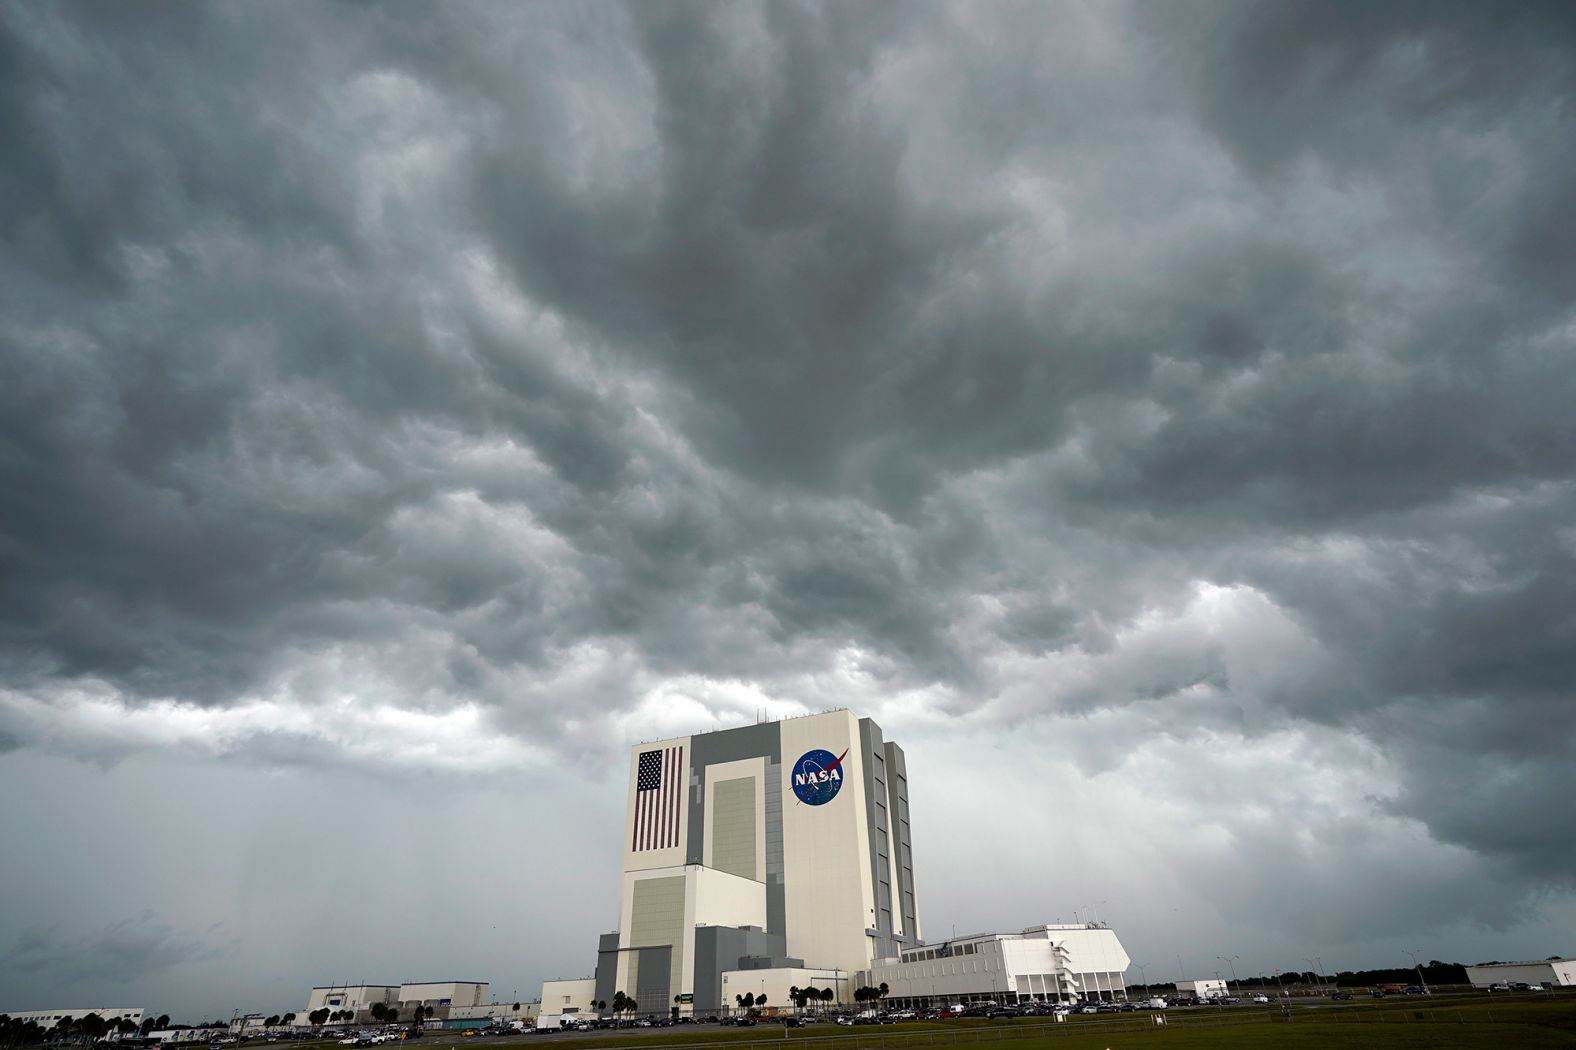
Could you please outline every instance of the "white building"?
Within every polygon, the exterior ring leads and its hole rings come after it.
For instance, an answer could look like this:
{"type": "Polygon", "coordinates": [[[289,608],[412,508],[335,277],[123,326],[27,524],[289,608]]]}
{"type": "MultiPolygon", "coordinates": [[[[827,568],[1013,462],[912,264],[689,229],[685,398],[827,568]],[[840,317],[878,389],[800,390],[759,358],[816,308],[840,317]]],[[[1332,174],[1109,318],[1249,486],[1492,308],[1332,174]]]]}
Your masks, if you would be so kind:
{"type": "MultiPolygon", "coordinates": [[[[593,997],[612,1003],[618,990],[636,999],[640,1013],[709,1012],[722,1008],[721,974],[745,968],[805,969],[850,974],[920,941],[910,842],[906,762],[901,748],[883,739],[880,727],[845,710],[638,745],[630,757],[618,932],[601,938],[593,997]]],[[[543,1012],[551,1014],[550,992],[543,989],[543,1012]]]]}
{"type": "Polygon", "coordinates": [[[498,1002],[477,1006],[451,1006],[447,1019],[451,1021],[484,1019],[497,1023],[507,1023],[515,1021],[534,1021],[540,1010],[540,1002],[523,1001],[503,1003],[498,1002]]]}
{"type": "Polygon", "coordinates": [[[316,986],[310,991],[307,1009],[298,1015],[297,1021],[304,1022],[312,1012],[325,1008],[333,1012],[348,1010],[352,1012],[354,1023],[363,1023],[371,1018],[371,1008],[376,1004],[398,1009],[402,1019],[412,1019],[415,1006],[432,1007],[435,1019],[447,1018],[454,1007],[474,1008],[488,1003],[489,984],[485,982],[457,981],[436,982],[405,982],[401,984],[368,984],[316,986]]]}
{"type": "Polygon", "coordinates": [[[1034,926],[1015,934],[992,933],[959,937],[934,945],[921,945],[906,949],[896,958],[881,959],[859,975],[856,983],[872,987],[889,986],[884,1002],[900,1007],[929,1006],[975,1002],[1109,1000],[1126,998],[1124,975],[1131,962],[1113,930],[1097,923],[1034,926]]]}
{"type": "MultiPolygon", "coordinates": [[[[594,977],[559,979],[543,982],[539,1014],[553,1014],[596,1013],[596,982],[594,977]]],[[[612,1000],[610,996],[606,1000],[611,1005],[612,1000]]]]}
{"type": "Polygon", "coordinates": [[[208,1045],[215,1039],[228,1034],[228,1027],[212,1028],[157,1029],[149,1032],[147,1038],[152,1042],[161,1044],[197,1044],[208,1045]]]}
{"type": "Polygon", "coordinates": [[[486,1003],[489,992],[489,982],[453,981],[433,982],[403,982],[399,989],[398,1005],[405,1008],[417,1005],[433,1006],[440,1009],[455,1006],[477,1006],[486,1003]]]}
{"type": "Polygon", "coordinates": [[[144,1013],[144,1008],[98,1006],[85,1008],[59,1008],[47,1010],[27,1011],[5,1011],[13,1020],[24,1023],[31,1020],[44,1028],[51,1028],[64,1018],[71,1022],[94,1013],[110,1023],[123,1019],[129,1020],[140,1026],[144,1013]]]}
{"type": "Polygon", "coordinates": [[[1547,985],[1551,987],[1567,987],[1576,985],[1576,960],[1555,958],[1550,960],[1484,964],[1466,967],[1468,981],[1476,988],[1486,988],[1496,984],[1510,984],[1547,985]]]}
{"type": "Polygon", "coordinates": [[[390,1006],[398,1001],[399,985],[343,984],[341,985],[316,986],[311,989],[307,1008],[298,1016],[303,1020],[311,1013],[323,1008],[335,1012],[348,1009],[357,1012],[369,1009],[375,1002],[390,1006]]]}
{"type": "Polygon", "coordinates": [[[737,996],[754,995],[757,1004],[764,995],[770,1012],[791,1011],[794,1006],[789,993],[794,988],[832,989],[832,1003],[846,1004],[852,1002],[851,976],[844,971],[797,967],[763,967],[763,968],[725,970],[721,975],[721,999],[726,1008],[737,1010],[737,996]]]}
{"type": "Polygon", "coordinates": [[[1202,1000],[1226,996],[1228,987],[1226,981],[1218,979],[1200,979],[1198,980],[1179,980],[1176,984],[1176,991],[1179,996],[1192,996],[1202,1000]]]}

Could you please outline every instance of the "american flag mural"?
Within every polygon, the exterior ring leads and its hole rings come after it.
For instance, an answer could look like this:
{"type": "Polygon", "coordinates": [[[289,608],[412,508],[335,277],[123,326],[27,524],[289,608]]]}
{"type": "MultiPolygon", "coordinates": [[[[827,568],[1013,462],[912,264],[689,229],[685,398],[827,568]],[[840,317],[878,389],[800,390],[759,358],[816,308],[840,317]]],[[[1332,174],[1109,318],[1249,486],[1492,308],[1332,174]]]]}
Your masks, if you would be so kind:
{"type": "Polygon", "coordinates": [[[675,747],[641,752],[638,759],[632,844],[631,849],[635,852],[675,847],[678,843],[683,772],[682,767],[683,747],[675,747]]]}

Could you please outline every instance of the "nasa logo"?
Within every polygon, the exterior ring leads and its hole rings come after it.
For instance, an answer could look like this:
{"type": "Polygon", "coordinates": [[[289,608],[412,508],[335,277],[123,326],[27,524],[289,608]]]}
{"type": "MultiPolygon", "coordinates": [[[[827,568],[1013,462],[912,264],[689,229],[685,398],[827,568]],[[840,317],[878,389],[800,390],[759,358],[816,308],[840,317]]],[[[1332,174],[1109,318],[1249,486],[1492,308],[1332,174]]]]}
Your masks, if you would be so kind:
{"type": "Polygon", "coordinates": [[[842,762],[847,753],[846,749],[839,757],[824,749],[816,749],[807,752],[794,764],[790,776],[790,784],[798,800],[806,805],[819,806],[828,803],[839,793],[843,780],[842,762]]]}

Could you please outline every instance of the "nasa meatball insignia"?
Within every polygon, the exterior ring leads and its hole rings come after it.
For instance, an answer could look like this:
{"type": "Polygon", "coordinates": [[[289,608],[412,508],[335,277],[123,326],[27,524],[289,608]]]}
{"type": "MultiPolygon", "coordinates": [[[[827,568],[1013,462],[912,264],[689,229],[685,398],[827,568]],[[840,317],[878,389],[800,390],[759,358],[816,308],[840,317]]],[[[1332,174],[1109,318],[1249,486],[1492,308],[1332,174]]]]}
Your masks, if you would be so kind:
{"type": "Polygon", "coordinates": [[[791,786],[797,798],[804,804],[817,806],[825,804],[835,798],[841,787],[843,779],[841,764],[847,753],[846,748],[842,755],[836,756],[824,749],[816,749],[807,752],[796,762],[791,771],[791,786]]]}

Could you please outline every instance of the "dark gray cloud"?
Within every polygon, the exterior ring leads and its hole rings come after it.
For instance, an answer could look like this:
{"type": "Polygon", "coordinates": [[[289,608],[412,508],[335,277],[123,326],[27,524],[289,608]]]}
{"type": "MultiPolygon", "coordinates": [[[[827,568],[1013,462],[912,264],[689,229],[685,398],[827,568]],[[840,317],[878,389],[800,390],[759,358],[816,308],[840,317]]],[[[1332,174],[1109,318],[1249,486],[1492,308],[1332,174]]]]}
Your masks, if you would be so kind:
{"type": "Polygon", "coordinates": [[[116,921],[89,935],[72,941],[62,937],[56,923],[24,929],[0,961],[0,970],[13,980],[23,973],[31,980],[51,981],[73,986],[93,982],[124,982],[170,971],[176,967],[194,963],[210,963],[225,956],[225,946],[179,932],[149,910],[134,916],[116,921]]]}
{"type": "MultiPolygon", "coordinates": [[[[948,720],[1020,735],[1096,780],[1150,761],[1200,791],[1230,745],[1288,778],[1271,814],[1320,813],[1308,836],[1382,880],[1449,856],[1412,929],[1449,914],[1505,929],[1570,893],[1574,854],[1538,803],[1570,794],[1576,579],[1573,313],[1576,26],[1564,6],[1271,4],[1194,6],[632,5],[136,9],[25,3],[0,11],[0,238],[0,747],[100,758],[161,748],[242,757],[262,768],[461,772],[598,770],[630,738],[839,703],[877,711],[897,736],[943,744],[948,720]],[[1356,757],[1365,774],[1326,799],[1319,774],[1356,757]]],[[[1247,812],[1225,821],[1254,890],[1298,880],[1277,824],[1247,812]]],[[[1169,862],[1208,881],[1223,857],[1180,839],[1169,862]]]]}

